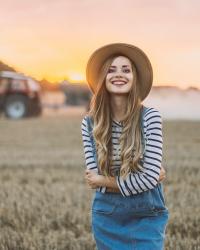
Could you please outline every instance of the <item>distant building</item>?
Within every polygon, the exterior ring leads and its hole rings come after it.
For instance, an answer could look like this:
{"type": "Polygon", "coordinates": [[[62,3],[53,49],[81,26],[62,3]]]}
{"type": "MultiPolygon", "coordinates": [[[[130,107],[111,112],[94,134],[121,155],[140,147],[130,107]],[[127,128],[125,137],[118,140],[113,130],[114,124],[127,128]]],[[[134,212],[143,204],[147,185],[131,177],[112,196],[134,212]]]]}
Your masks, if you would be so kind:
{"type": "Polygon", "coordinates": [[[83,83],[71,83],[66,80],[64,80],[64,81],[60,83],[60,89],[64,92],[66,99],[66,105],[73,105],[77,106],[78,105],[82,105],[86,106],[87,109],[92,95],[92,94],[87,85],[83,83]]]}

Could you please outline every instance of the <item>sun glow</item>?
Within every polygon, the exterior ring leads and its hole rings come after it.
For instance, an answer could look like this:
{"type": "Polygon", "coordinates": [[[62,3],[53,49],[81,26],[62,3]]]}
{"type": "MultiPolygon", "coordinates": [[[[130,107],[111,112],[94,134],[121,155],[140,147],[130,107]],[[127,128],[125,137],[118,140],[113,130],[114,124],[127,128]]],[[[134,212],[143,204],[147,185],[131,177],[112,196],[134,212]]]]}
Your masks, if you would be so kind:
{"type": "Polygon", "coordinates": [[[85,79],[84,78],[83,74],[75,72],[70,72],[72,73],[68,73],[68,78],[70,82],[84,82],[85,79]]]}

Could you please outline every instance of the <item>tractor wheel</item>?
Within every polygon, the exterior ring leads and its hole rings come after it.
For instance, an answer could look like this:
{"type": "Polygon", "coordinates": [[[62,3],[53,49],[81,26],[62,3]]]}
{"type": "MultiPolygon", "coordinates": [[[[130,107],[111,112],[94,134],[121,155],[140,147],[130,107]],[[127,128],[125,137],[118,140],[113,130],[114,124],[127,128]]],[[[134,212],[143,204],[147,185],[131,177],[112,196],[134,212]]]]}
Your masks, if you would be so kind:
{"type": "Polygon", "coordinates": [[[29,101],[28,97],[18,94],[12,94],[14,95],[9,95],[6,99],[6,101],[4,107],[5,116],[8,118],[13,119],[18,119],[23,118],[28,116],[29,106],[29,101]]]}

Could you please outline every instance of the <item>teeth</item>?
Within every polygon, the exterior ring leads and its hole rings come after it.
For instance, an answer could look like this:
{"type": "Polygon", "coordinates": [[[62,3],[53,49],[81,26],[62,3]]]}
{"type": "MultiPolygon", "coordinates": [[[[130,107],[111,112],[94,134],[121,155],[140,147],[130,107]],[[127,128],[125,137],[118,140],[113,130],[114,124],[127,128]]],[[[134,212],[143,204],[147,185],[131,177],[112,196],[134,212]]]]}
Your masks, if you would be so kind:
{"type": "Polygon", "coordinates": [[[118,85],[122,85],[126,84],[126,82],[120,81],[113,81],[112,84],[118,85]]]}

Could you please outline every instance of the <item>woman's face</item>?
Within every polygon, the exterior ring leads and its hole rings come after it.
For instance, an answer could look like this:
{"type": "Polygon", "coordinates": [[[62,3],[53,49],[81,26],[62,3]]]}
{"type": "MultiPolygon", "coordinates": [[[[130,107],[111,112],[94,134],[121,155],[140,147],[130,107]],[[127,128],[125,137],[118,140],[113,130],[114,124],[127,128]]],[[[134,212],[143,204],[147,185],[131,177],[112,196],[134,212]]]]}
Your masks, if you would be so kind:
{"type": "Polygon", "coordinates": [[[127,57],[123,56],[117,56],[119,57],[115,58],[109,68],[106,78],[106,88],[108,91],[109,92],[113,94],[127,94],[131,90],[132,86],[134,83],[133,78],[134,80],[134,77],[132,69],[131,62],[127,57]]]}

